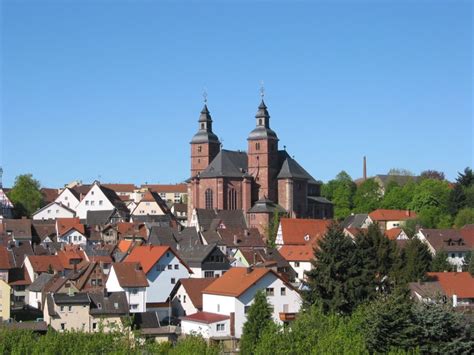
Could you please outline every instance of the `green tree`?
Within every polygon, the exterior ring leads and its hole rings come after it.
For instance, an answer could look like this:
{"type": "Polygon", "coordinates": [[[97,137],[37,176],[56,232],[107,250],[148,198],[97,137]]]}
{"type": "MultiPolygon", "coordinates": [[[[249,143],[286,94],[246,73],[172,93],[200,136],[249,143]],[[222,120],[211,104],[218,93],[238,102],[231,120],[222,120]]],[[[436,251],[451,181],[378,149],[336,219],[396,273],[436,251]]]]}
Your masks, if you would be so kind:
{"type": "Polygon", "coordinates": [[[416,187],[416,182],[410,181],[403,186],[399,186],[393,181],[394,185],[390,189],[390,185],[393,182],[390,182],[383,197],[381,204],[381,208],[392,209],[401,209],[405,210],[410,208],[409,207],[413,197],[414,191],[416,187]]]}
{"type": "Polygon", "coordinates": [[[40,191],[40,183],[29,174],[24,174],[16,177],[14,184],[8,196],[14,205],[16,217],[30,216],[42,205],[42,195],[40,191]]]}
{"type": "Polygon", "coordinates": [[[453,265],[451,265],[448,261],[448,254],[443,251],[439,251],[432,260],[430,271],[435,272],[453,271],[453,265]]]}
{"type": "Polygon", "coordinates": [[[441,181],[445,180],[445,176],[444,172],[433,170],[426,170],[422,172],[421,171],[420,178],[422,179],[426,179],[441,180],[441,181]]]}
{"type": "Polygon", "coordinates": [[[277,211],[275,211],[266,230],[267,240],[267,245],[272,248],[275,247],[275,242],[278,231],[279,226],[281,217],[284,214],[281,214],[277,211]]]}
{"type": "Polygon", "coordinates": [[[315,257],[312,261],[313,269],[306,273],[308,278],[306,284],[308,288],[303,295],[306,302],[309,305],[317,303],[321,305],[324,312],[333,312],[343,314],[350,314],[357,305],[367,297],[367,287],[363,284],[364,276],[361,261],[359,257],[354,243],[352,239],[344,234],[340,226],[332,224],[328,229],[324,237],[319,240],[317,247],[315,247],[315,257]]]}
{"type": "Polygon", "coordinates": [[[464,259],[463,264],[463,271],[468,272],[473,276],[474,276],[474,250],[472,250],[468,252],[464,259]]]}
{"type": "Polygon", "coordinates": [[[464,189],[462,185],[457,183],[454,187],[450,192],[447,203],[447,208],[449,213],[453,216],[455,216],[459,210],[466,206],[466,195],[464,189]]]}
{"type": "Polygon", "coordinates": [[[358,187],[354,196],[354,211],[358,213],[369,213],[379,207],[382,199],[382,195],[380,187],[377,182],[373,179],[367,179],[358,187]]]}
{"type": "Polygon", "coordinates": [[[442,181],[430,179],[427,179],[422,181],[416,186],[411,204],[410,205],[410,209],[420,212],[424,209],[428,207],[435,207],[440,208],[440,212],[447,212],[447,204],[450,192],[449,184],[445,181],[442,181]]]}
{"type": "Polygon", "coordinates": [[[272,323],[272,312],[267,300],[266,296],[263,291],[258,291],[255,296],[253,303],[248,310],[246,323],[244,323],[242,336],[240,344],[240,351],[242,355],[253,354],[256,347],[262,335],[262,333],[267,326],[272,323]]]}
{"type": "Polygon", "coordinates": [[[474,208],[465,208],[461,210],[460,210],[457,215],[454,223],[457,228],[461,228],[466,225],[469,224],[473,224],[474,222],[474,208]]]}
{"type": "Polygon", "coordinates": [[[468,167],[466,167],[463,173],[458,173],[458,176],[456,180],[457,184],[459,184],[462,186],[467,188],[473,185],[474,183],[474,174],[472,169],[468,167]]]}
{"type": "Polygon", "coordinates": [[[399,278],[404,282],[415,282],[426,279],[426,273],[430,270],[432,258],[427,246],[417,238],[413,236],[407,243],[401,254],[402,260],[402,268],[399,278]]]}
{"type": "Polygon", "coordinates": [[[353,202],[353,196],[356,190],[356,186],[349,174],[342,170],[335,178],[322,186],[322,195],[330,200],[334,203],[334,214],[335,218],[339,220],[347,217],[350,213],[352,208],[353,202]]]}

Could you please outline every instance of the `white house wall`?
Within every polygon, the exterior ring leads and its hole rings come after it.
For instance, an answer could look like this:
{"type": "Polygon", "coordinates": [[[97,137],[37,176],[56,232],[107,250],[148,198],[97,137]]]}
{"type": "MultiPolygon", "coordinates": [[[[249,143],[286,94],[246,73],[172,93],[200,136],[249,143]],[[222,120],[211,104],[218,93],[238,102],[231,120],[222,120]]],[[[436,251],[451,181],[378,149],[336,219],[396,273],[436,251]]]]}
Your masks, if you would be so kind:
{"type": "Polygon", "coordinates": [[[75,213],[65,208],[59,204],[55,203],[49,205],[38,211],[32,216],[33,220],[54,220],[58,218],[70,218],[75,217],[75,213]]]}
{"type": "Polygon", "coordinates": [[[116,207],[112,204],[101,190],[98,185],[94,184],[92,187],[77,207],[76,212],[77,217],[81,219],[86,219],[88,211],[99,211],[112,210],[116,207]]]}
{"type": "Polygon", "coordinates": [[[70,190],[66,188],[60,194],[56,199],[55,202],[60,203],[65,206],[75,211],[80,202],[76,197],[70,190]]]}

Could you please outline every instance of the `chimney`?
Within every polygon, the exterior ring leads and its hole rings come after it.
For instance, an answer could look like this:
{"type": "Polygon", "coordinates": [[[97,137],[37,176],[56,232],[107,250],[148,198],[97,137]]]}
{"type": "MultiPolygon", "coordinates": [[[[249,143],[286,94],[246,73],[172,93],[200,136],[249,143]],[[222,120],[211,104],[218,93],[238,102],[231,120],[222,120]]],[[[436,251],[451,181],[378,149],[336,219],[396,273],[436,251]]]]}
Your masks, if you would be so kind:
{"type": "Polygon", "coordinates": [[[252,272],[253,271],[253,267],[251,266],[246,268],[246,273],[248,274],[252,272]]]}
{"type": "Polygon", "coordinates": [[[364,181],[367,180],[367,171],[366,160],[366,156],[364,156],[363,159],[363,179],[364,181]]]}
{"type": "Polygon", "coordinates": [[[233,239],[234,246],[235,245],[239,244],[238,243],[238,239],[237,235],[234,234],[233,239]]]}

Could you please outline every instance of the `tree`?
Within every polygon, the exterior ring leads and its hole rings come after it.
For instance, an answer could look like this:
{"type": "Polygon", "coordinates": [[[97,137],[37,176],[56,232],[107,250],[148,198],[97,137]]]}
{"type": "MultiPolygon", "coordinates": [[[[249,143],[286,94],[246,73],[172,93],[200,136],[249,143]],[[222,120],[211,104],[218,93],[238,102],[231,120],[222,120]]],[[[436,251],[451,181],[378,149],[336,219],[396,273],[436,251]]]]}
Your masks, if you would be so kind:
{"type": "Polygon", "coordinates": [[[463,173],[459,173],[458,171],[458,176],[456,180],[457,183],[462,186],[467,188],[468,187],[472,186],[474,183],[474,174],[472,169],[468,167],[466,167],[463,173]]]}
{"type": "Polygon", "coordinates": [[[14,185],[8,195],[9,198],[14,205],[16,217],[30,216],[41,206],[42,200],[42,195],[40,191],[40,183],[29,174],[16,176],[14,185]]]}
{"type": "Polygon", "coordinates": [[[410,176],[414,176],[414,174],[410,171],[408,169],[400,168],[392,168],[388,171],[388,175],[393,175],[410,176]]]}
{"type": "Polygon", "coordinates": [[[373,179],[367,179],[358,187],[354,196],[354,208],[355,212],[362,213],[368,213],[378,208],[382,199],[382,195],[380,187],[377,182],[373,179]]]}
{"type": "Polygon", "coordinates": [[[445,180],[445,176],[444,172],[433,170],[426,170],[422,172],[421,171],[420,178],[423,179],[429,179],[438,180],[442,181],[445,180]]]}
{"type": "Polygon", "coordinates": [[[450,192],[449,184],[445,181],[441,181],[437,180],[428,179],[420,182],[416,187],[414,192],[412,201],[409,208],[419,212],[428,207],[438,207],[443,212],[447,212],[447,204],[450,192]]]}
{"type": "Polygon", "coordinates": [[[408,181],[404,186],[399,186],[394,182],[390,182],[388,185],[382,200],[381,205],[382,208],[391,209],[409,209],[410,203],[411,203],[416,185],[413,181],[408,181]]]}
{"type": "Polygon", "coordinates": [[[270,247],[274,248],[275,246],[275,242],[278,231],[279,226],[281,217],[284,214],[280,214],[277,210],[275,210],[268,226],[266,229],[267,241],[267,245],[270,247]]]}
{"type": "Polygon", "coordinates": [[[436,272],[453,271],[453,265],[451,265],[448,261],[448,254],[443,251],[439,251],[432,260],[430,271],[432,272],[436,272]]]}
{"type": "Polygon", "coordinates": [[[464,258],[462,269],[465,272],[469,272],[473,277],[474,275],[474,250],[470,250],[464,258]]]}
{"type": "Polygon", "coordinates": [[[466,206],[466,195],[464,189],[462,185],[457,183],[454,187],[450,192],[447,203],[448,212],[453,216],[455,216],[459,210],[466,206]]]}
{"type": "Polygon", "coordinates": [[[243,327],[243,331],[240,346],[241,354],[245,355],[248,354],[253,354],[265,328],[272,323],[272,312],[267,300],[266,296],[263,291],[258,291],[255,296],[253,303],[250,307],[247,314],[247,319],[243,327]]]}
{"type": "Polygon", "coordinates": [[[408,282],[415,282],[426,279],[426,274],[430,269],[432,258],[427,246],[417,238],[413,236],[407,243],[402,252],[402,269],[400,275],[401,281],[408,282]]]}
{"type": "Polygon", "coordinates": [[[352,207],[353,202],[352,202],[356,187],[355,183],[353,182],[351,177],[345,171],[341,171],[335,178],[322,186],[322,195],[330,200],[334,203],[334,215],[336,219],[342,219],[346,217],[350,214],[352,207]]]}
{"type": "Polygon", "coordinates": [[[350,314],[356,306],[367,298],[367,287],[363,283],[363,274],[362,266],[356,248],[352,239],[344,234],[340,226],[332,224],[328,229],[324,237],[320,239],[314,251],[314,258],[312,261],[313,269],[307,272],[307,290],[303,295],[306,303],[310,305],[317,303],[320,304],[324,312],[334,312],[340,314],[350,314]]]}
{"type": "Polygon", "coordinates": [[[466,225],[469,224],[473,224],[474,222],[474,208],[465,208],[461,210],[460,210],[457,215],[454,223],[457,228],[461,228],[466,225]]]}

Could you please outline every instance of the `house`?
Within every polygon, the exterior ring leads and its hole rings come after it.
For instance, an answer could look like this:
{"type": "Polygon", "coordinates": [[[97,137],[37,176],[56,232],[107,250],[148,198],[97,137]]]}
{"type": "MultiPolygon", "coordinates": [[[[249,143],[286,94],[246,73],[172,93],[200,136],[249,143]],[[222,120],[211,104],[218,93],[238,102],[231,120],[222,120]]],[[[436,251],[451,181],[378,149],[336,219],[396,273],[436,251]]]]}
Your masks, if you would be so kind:
{"type": "Polygon", "coordinates": [[[305,274],[313,268],[311,261],[314,259],[314,246],[310,244],[305,245],[285,245],[281,247],[278,251],[282,256],[290,265],[296,273],[296,279],[298,283],[302,283],[307,280],[307,275],[305,274]]]}
{"type": "Polygon", "coordinates": [[[15,266],[9,261],[12,257],[11,249],[10,252],[6,247],[2,246],[0,246],[0,279],[3,280],[8,283],[8,280],[9,270],[13,268],[15,266]]]}
{"type": "Polygon", "coordinates": [[[181,317],[181,330],[183,334],[193,334],[198,335],[206,339],[216,339],[229,336],[231,327],[231,317],[228,315],[206,312],[198,312],[190,315],[181,317]]]}
{"type": "Polygon", "coordinates": [[[189,227],[195,227],[197,231],[201,232],[210,231],[208,230],[214,231],[218,229],[232,228],[239,229],[246,229],[249,227],[243,211],[239,210],[220,210],[214,209],[210,210],[206,209],[193,209],[191,215],[189,222],[189,227]]]}
{"type": "Polygon", "coordinates": [[[95,332],[102,328],[106,332],[113,330],[120,330],[123,326],[121,318],[128,315],[128,306],[124,292],[112,293],[114,294],[94,293],[77,293],[73,294],[51,293],[47,295],[43,312],[43,317],[47,324],[55,330],[60,332],[69,331],[95,332]]]}
{"type": "Polygon", "coordinates": [[[0,178],[0,220],[1,218],[5,218],[9,219],[14,217],[13,216],[14,207],[12,203],[6,194],[1,184],[1,176],[0,178]]]}
{"type": "Polygon", "coordinates": [[[388,239],[393,240],[407,240],[409,239],[408,236],[403,229],[399,228],[394,228],[386,230],[385,230],[384,234],[388,239]]]}
{"type": "Polygon", "coordinates": [[[474,246],[474,245],[466,243],[459,230],[453,229],[429,229],[421,228],[415,236],[418,238],[428,246],[428,248],[433,256],[442,251],[447,253],[448,257],[447,259],[449,263],[456,267],[457,271],[462,271],[463,262],[465,257],[474,246]]]}
{"type": "Polygon", "coordinates": [[[62,261],[60,260],[59,256],[55,255],[50,256],[48,255],[43,255],[39,256],[33,255],[29,255],[25,257],[24,263],[24,267],[29,277],[32,282],[36,280],[39,275],[43,273],[54,273],[63,274],[65,268],[62,261]]]}
{"type": "MultiPolygon", "coordinates": [[[[116,211],[125,221],[129,216],[129,211],[124,203],[114,191],[102,185],[97,181],[95,181],[87,193],[79,203],[76,209],[76,216],[82,220],[88,218],[88,212],[95,211],[116,211]]],[[[92,224],[89,220],[86,224],[92,224]]]]}
{"type": "Polygon", "coordinates": [[[8,280],[9,278],[8,284],[10,285],[12,293],[11,302],[11,309],[20,309],[24,307],[26,298],[26,288],[31,284],[31,280],[29,276],[24,267],[17,267],[10,270],[8,280]]]}
{"type": "Polygon", "coordinates": [[[128,197],[132,196],[137,188],[134,184],[111,183],[106,183],[102,185],[109,189],[114,191],[119,197],[128,197]]]}
{"type": "Polygon", "coordinates": [[[91,263],[90,261],[87,266],[82,268],[80,274],[75,281],[75,285],[80,292],[98,292],[104,289],[106,284],[107,276],[109,270],[105,267],[111,263],[110,257],[106,258],[107,263],[94,260],[100,260],[102,258],[92,257],[91,263]]]}
{"type": "Polygon", "coordinates": [[[40,191],[42,195],[42,201],[47,204],[48,204],[54,201],[58,197],[59,193],[58,189],[56,188],[46,188],[44,187],[40,189],[40,191]]]}
{"type": "Polygon", "coordinates": [[[304,245],[309,243],[324,236],[328,228],[332,222],[331,220],[311,219],[299,219],[281,218],[275,242],[277,246],[286,245],[304,245]]]}
{"type": "Polygon", "coordinates": [[[188,208],[187,204],[181,203],[174,203],[171,207],[170,211],[174,216],[177,220],[185,225],[187,221],[187,212],[188,208]]]}
{"type": "Polygon", "coordinates": [[[50,283],[54,276],[55,275],[47,273],[43,273],[37,277],[31,285],[29,285],[27,289],[26,302],[30,307],[42,310],[43,300],[43,293],[45,288],[48,283],[50,283]]]}
{"type": "Polygon", "coordinates": [[[342,228],[355,228],[359,229],[368,228],[369,225],[374,223],[373,222],[367,213],[362,213],[360,214],[351,214],[350,216],[346,217],[344,221],[342,223],[342,228]]]}
{"type": "Polygon", "coordinates": [[[63,243],[84,246],[87,244],[87,239],[84,225],[80,222],[79,218],[58,218],[56,221],[56,225],[57,241],[63,243]]]}
{"type": "Polygon", "coordinates": [[[267,233],[268,227],[273,219],[275,214],[281,215],[285,215],[286,211],[284,208],[265,197],[259,199],[248,212],[249,226],[253,228],[257,228],[262,235],[266,235],[267,233]]]}
{"type": "Polygon", "coordinates": [[[181,247],[177,252],[185,263],[190,267],[193,273],[192,273],[191,277],[202,278],[212,278],[221,276],[224,273],[230,268],[230,264],[225,254],[218,248],[216,244],[209,245],[195,245],[187,247],[185,246],[181,247]]]}
{"type": "Polygon", "coordinates": [[[173,316],[180,317],[193,314],[202,311],[202,291],[211,284],[215,280],[212,278],[191,278],[187,279],[180,279],[171,295],[172,299],[172,304],[173,316]]]}
{"type": "Polygon", "coordinates": [[[428,274],[429,280],[425,282],[410,283],[409,286],[412,296],[419,301],[426,302],[432,302],[449,300],[453,307],[472,307],[474,304],[474,279],[470,273],[466,272],[430,272],[428,274]]]}
{"type": "Polygon", "coordinates": [[[149,283],[140,263],[127,262],[129,263],[113,263],[105,286],[108,291],[113,293],[118,292],[124,292],[128,301],[130,313],[146,312],[147,290],[149,283]]]}
{"type": "Polygon", "coordinates": [[[63,206],[64,206],[73,211],[76,211],[76,209],[79,204],[81,199],[81,195],[79,191],[78,190],[67,187],[65,187],[60,193],[58,197],[56,198],[54,202],[63,206]]]}
{"type": "Polygon", "coordinates": [[[5,280],[1,279],[0,280],[0,321],[3,320],[8,320],[10,319],[11,297],[11,287],[5,280]]]}
{"type": "Polygon", "coordinates": [[[75,217],[75,211],[68,207],[61,204],[57,202],[51,202],[51,203],[41,208],[32,215],[32,220],[54,220],[58,218],[71,218],[75,217]]]}
{"type": "MultiPolygon", "coordinates": [[[[386,230],[403,226],[404,222],[407,220],[416,218],[417,216],[415,212],[408,210],[400,210],[382,209],[378,209],[369,213],[370,220],[374,223],[378,223],[380,228],[383,230],[386,230]]],[[[365,222],[368,223],[368,221],[365,222]]]]}
{"type": "Polygon", "coordinates": [[[20,219],[4,219],[0,222],[3,222],[3,227],[4,233],[6,237],[14,242],[17,247],[22,243],[29,243],[31,244],[33,236],[32,235],[32,221],[24,217],[20,219]]]}
{"type": "Polygon", "coordinates": [[[147,310],[164,311],[165,316],[168,311],[169,306],[167,303],[170,295],[178,280],[184,278],[189,278],[192,272],[188,266],[170,246],[149,246],[137,246],[132,249],[129,255],[125,258],[124,262],[140,263],[149,283],[147,291],[147,310]]]}
{"type": "Polygon", "coordinates": [[[156,192],[150,191],[146,191],[141,201],[137,205],[131,214],[133,216],[159,215],[170,215],[171,213],[167,205],[156,192]]]}
{"type": "MultiPolygon", "coordinates": [[[[229,317],[228,322],[218,321],[221,325],[216,327],[219,336],[229,336],[241,338],[243,326],[246,320],[246,314],[257,292],[261,290],[266,293],[267,299],[273,310],[272,317],[275,322],[282,324],[294,319],[296,313],[301,309],[301,298],[298,292],[288,283],[272,270],[264,268],[243,268],[237,267],[229,270],[203,290],[203,312],[229,317]]],[[[199,317],[205,317],[201,322],[203,328],[208,324],[215,324],[214,320],[209,320],[208,315],[200,316],[199,312],[193,315],[187,315],[191,320],[183,318],[181,324],[184,335],[191,329],[195,329],[199,326],[188,322],[199,323],[199,317]]]]}
{"type": "Polygon", "coordinates": [[[168,203],[179,203],[187,201],[187,184],[146,184],[141,186],[141,188],[148,189],[156,193],[158,193],[162,200],[168,203]]]}

